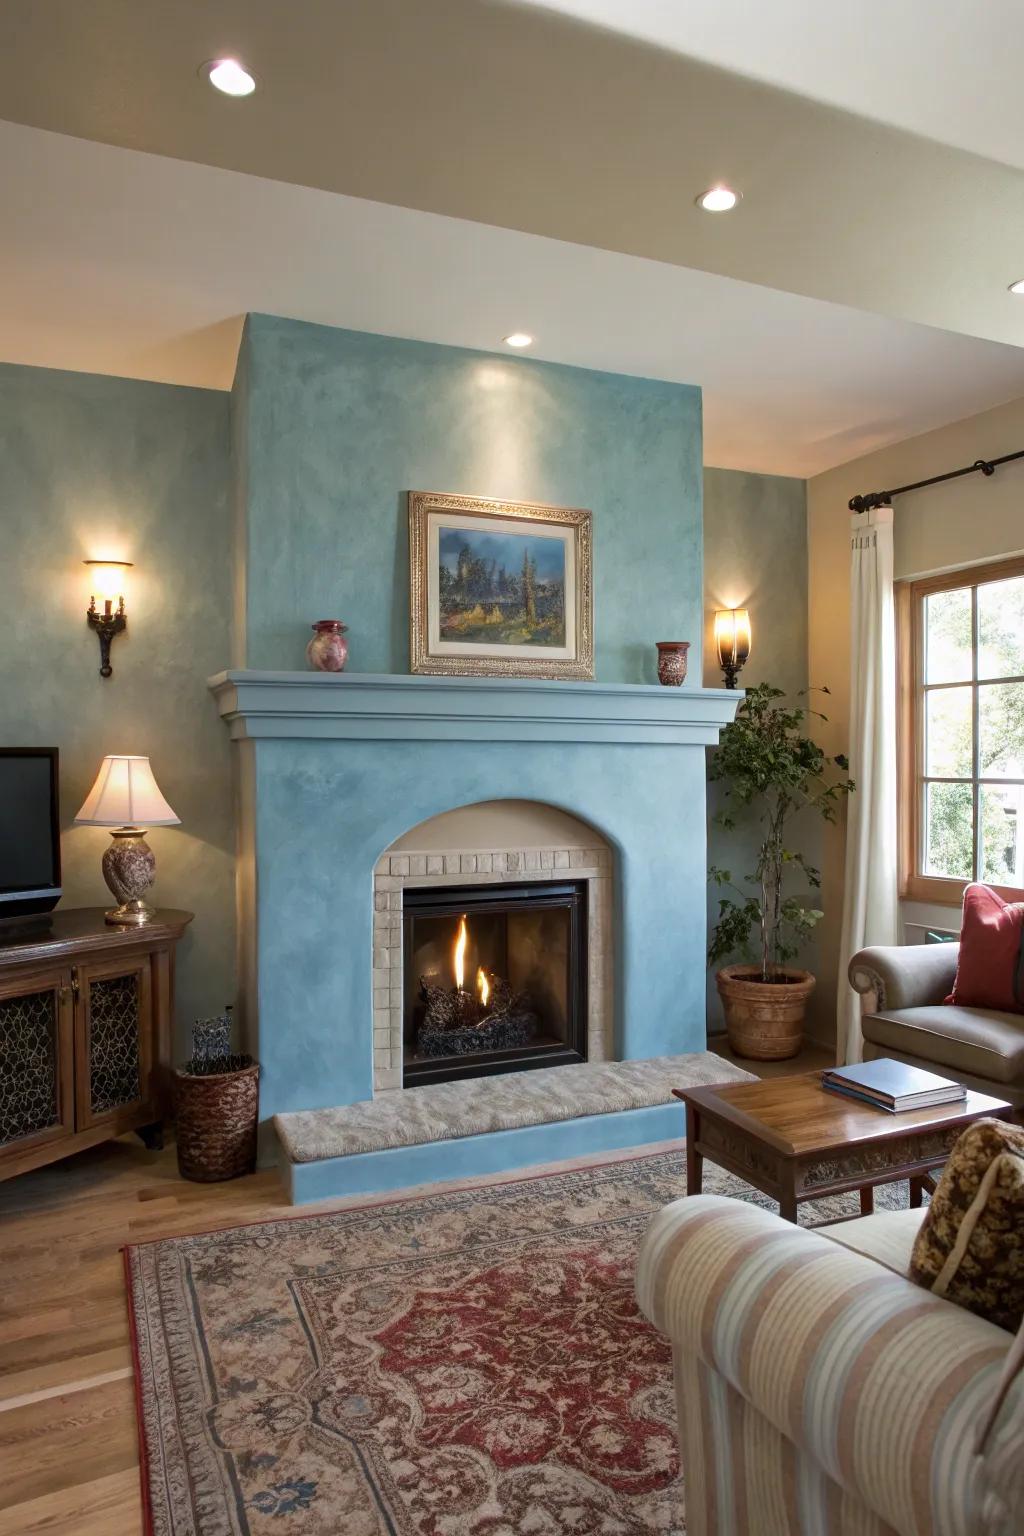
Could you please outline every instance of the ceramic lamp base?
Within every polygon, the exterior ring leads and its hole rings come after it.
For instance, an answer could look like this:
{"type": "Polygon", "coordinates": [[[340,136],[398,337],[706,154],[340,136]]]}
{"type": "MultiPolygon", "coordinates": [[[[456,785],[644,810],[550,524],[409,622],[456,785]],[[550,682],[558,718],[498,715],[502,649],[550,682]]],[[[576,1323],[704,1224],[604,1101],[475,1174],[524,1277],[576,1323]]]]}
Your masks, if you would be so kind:
{"type": "Polygon", "coordinates": [[[112,925],[143,925],[152,919],[155,910],[142,899],[153,883],[155,876],[155,858],[145,839],[144,829],[134,827],[125,827],[112,830],[112,843],[103,856],[102,866],[105,882],[119,904],[105,913],[105,921],[112,925]]]}

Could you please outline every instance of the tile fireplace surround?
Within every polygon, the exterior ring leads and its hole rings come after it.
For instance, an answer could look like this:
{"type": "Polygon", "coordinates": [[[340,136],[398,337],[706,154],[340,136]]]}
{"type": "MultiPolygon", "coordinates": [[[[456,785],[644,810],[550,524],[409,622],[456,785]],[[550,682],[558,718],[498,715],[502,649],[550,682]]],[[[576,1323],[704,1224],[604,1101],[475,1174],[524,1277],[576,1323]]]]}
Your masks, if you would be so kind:
{"type": "Polygon", "coordinates": [[[732,716],[743,693],[685,687],[417,676],[228,671],[210,680],[219,710],[239,748],[239,907],[243,979],[241,1002],[249,1046],[262,1060],[261,1115],[350,1104],[399,1087],[390,984],[385,1005],[382,972],[390,969],[390,943],[374,942],[396,925],[379,922],[381,914],[399,913],[402,882],[453,881],[442,853],[407,851],[410,830],[448,811],[493,800],[528,801],[566,811],[595,830],[589,863],[587,849],[492,849],[490,869],[468,866],[480,853],[460,854],[457,883],[509,876],[509,856],[567,857],[599,893],[590,932],[597,1007],[587,1023],[591,1059],[643,1059],[705,1049],[706,821],[705,752],[732,716]],[[616,916],[607,955],[601,942],[613,907],[616,916]]]}
{"type": "Polygon", "coordinates": [[[592,835],[587,846],[536,846],[480,850],[413,851],[386,853],[376,864],[373,887],[373,1073],[375,1094],[402,1089],[403,965],[402,901],[406,889],[499,885],[504,882],[573,880],[587,883],[587,1059],[594,1062],[614,1059],[612,992],[612,852],[598,836],[592,835]]]}

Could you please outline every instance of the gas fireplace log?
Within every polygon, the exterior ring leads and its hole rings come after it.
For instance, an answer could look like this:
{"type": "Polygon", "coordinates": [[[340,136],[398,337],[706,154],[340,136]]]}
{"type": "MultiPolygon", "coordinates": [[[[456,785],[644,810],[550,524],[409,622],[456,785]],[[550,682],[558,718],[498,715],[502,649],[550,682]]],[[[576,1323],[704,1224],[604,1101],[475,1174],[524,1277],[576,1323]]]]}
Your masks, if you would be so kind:
{"type": "Polygon", "coordinates": [[[426,1057],[458,1056],[519,1047],[527,1045],[537,1030],[538,1018],[534,1013],[508,1013],[500,1015],[489,1015],[473,1026],[439,1027],[425,1021],[420,1027],[417,1038],[417,1047],[420,1054],[426,1057]]]}
{"type": "Polygon", "coordinates": [[[527,998],[513,990],[506,980],[492,978],[488,1004],[486,1008],[475,995],[462,988],[437,987],[421,977],[420,992],[427,1011],[417,1034],[417,1049],[425,1056],[461,1055],[525,1045],[535,1032],[539,1021],[527,998]]]}

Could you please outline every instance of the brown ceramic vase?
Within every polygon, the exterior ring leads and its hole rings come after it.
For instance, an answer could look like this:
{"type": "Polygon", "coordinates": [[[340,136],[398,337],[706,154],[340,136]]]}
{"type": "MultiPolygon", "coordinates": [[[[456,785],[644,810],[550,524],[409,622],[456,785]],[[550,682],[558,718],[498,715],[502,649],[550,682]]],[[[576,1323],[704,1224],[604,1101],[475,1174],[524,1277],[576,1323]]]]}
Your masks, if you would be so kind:
{"type": "Polygon", "coordinates": [[[686,641],[656,642],[658,653],[658,681],[663,686],[681,686],[687,676],[687,655],[690,643],[686,641]]]}

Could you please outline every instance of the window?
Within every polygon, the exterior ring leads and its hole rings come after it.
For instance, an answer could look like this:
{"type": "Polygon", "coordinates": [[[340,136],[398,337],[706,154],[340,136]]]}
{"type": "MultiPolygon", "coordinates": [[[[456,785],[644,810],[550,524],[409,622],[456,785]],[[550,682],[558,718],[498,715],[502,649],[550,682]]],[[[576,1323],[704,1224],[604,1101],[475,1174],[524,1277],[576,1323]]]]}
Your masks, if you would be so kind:
{"type": "Polygon", "coordinates": [[[902,894],[916,899],[958,904],[966,882],[980,879],[1014,900],[1024,895],[1024,562],[1022,558],[897,586],[900,687],[900,840],[902,894]]]}

